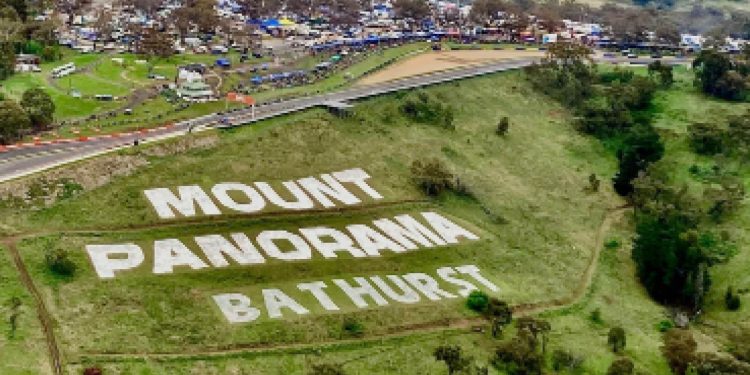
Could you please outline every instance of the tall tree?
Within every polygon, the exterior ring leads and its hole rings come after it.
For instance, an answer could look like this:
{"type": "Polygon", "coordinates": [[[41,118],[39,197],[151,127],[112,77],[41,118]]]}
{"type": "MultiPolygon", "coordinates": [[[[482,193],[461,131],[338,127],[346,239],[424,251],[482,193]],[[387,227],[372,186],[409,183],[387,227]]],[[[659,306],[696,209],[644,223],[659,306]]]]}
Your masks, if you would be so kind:
{"type": "Polygon", "coordinates": [[[33,88],[24,92],[20,104],[27,114],[33,126],[38,129],[42,129],[47,127],[53,122],[55,109],[55,105],[50,96],[50,95],[40,88],[33,88]]]}
{"type": "Polygon", "coordinates": [[[0,143],[7,144],[16,140],[22,133],[30,128],[31,122],[29,118],[21,106],[17,103],[15,101],[7,99],[0,101],[0,143]]]}

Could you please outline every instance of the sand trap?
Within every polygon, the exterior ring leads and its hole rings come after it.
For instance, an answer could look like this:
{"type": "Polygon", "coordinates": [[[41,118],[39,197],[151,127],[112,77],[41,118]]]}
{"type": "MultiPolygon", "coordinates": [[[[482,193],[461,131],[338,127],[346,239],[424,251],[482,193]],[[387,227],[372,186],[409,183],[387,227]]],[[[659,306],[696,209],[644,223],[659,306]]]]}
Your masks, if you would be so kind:
{"type": "Polygon", "coordinates": [[[358,85],[374,84],[391,80],[438,71],[456,68],[499,60],[523,57],[543,57],[545,52],[541,51],[497,50],[455,50],[451,51],[433,51],[421,54],[400,62],[394,64],[380,71],[374,73],[365,77],[358,82],[358,85]]]}

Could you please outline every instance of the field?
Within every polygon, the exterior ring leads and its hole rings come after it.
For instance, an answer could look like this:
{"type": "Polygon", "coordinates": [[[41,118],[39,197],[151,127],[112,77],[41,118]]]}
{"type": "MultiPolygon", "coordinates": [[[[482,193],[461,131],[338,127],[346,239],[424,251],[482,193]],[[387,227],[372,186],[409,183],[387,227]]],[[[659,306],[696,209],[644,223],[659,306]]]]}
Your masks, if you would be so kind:
{"type": "MultiPolygon", "coordinates": [[[[628,210],[606,182],[615,171],[615,158],[600,142],[575,132],[569,112],[533,91],[519,72],[509,72],[430,87],[423,92],[445,101],[461,96],[464,104],[455,107],[455,130],[411,121],[400,115],[399,106],[410,94],[400,93],[357,102],[352,116],[340,118],[318,109],[228,131],[204,133],[77,163],[67,175],[62,170],[2,187],[8,192],[26,187],[28,204],[5,198],[0,205],[6,257],[0,258],[0,281],[9,286],[0,295],[3,313],[8,315],[11,296],[20,297],[22,310],[16,337],[0,336],[0,373],[49,372],[43,335],[33,301],[18,277],[12,257],[16,250],[49,311],[66,373],[76,373],[95,363],[110,373],[306,374],[315,363],[339,363],[350,374],[446,374],[445,366],[433,359],[431,352],[439,344],[459,344],[481,365],[487,365],[497,342],[488,332],[471,329],[484,323],[458,298],[357,309],[340,290],[329,288],[330,297],[342,310],[327,312],[308,294],[289,293],[312,312],[307,315],[286,314],[279,320],[264,315],[252,323],[229,324],[211,299],[217,293],[244,293],[253,301],[262,301],[261,289],[274,288],[293,292],[298,282],[415,272],[433,273],[438,267],[475,264],[500,291],[490,293],[516,306],[516,315],[535,314],[551,323],[548,355],[559,347],[584,358],[581,373],[602,375],[615,357],[605,345],[609,328],[623,326],[629,338],[625,354],[633,359],[639,372],[658,375],[671,373],[659,350],[662,343],[658,323],[668,318],[668,310],[651,301],[636,279],[629,248],[633,230],[628,210]],[[287,262],[269,259],[265,264],[189,271],[183,267],[168,275],[155,275],[145,266],[108,280],[98,278],[85,251],[85,245],[132,242],[145,249],[145,264],[153,263],[152,242],[174,237],[189,245],[195,236],[241,232],[253,237],[262,230],[326,226],[338,229],[404,213],[417,217],[425,211],[435,211],[477,234],[480,239],[437,248],[358,259],[340,252],[338,258],[287,262]],[[143,195],[146,189],[197,184],[208,192],[215,183],[266,181],[276,188],[283,181],[359,167],[371,175],[370,184],[385,197],[380,201],[358,192],[361,203],[347,207],[291,212],[268,208],[256,214],[231,214],[161,220],[143,195]],[[413,160],[441,159],[467,189],[462,193],[447,193],[429,199],[414,183],[410,169],[413,160]],[[44,256],[51,249],[67,249],[78,271],[70,278],[49,272],[44,256]],[[70,176],[84,191],[57,195],[54,203],[44,204],[48,186],[66,185],[60,176],[70,176]],[[506,137],[495,135],[496,123],[506,115],[512,124],[506,137]],[[588,177],[593,172],[603,181],[600,192],[587,191],[588,177]],[[344,328],[352,320],[361,327],[358,333],[344,328]]],[[[689,70],[679,69],[674,88],[657,93],[654,124],[667,141],[667,162],[677,179],[698,190],[701,184],[687,171],[692,164],[709,165],[712,161],[696,156],[688,149],[685,136],[688,123],[740,113],[750,106],[709,100],[694,91],[689,70]]],[[[725,348],[724,338],[739,322],[750,320],[748,304],[731,314],[722,307],[725,287],[749,288],[747,248],[743,247],[731,262],[712,268],[713,284],[702,323],[698,323],[700,351],[725,348]]],[[[745,207],[723,226],[740,245],[747,243],[750,208],[745,207]]],[[[513,327],[503,337],[513,337],[513,327]]]]}

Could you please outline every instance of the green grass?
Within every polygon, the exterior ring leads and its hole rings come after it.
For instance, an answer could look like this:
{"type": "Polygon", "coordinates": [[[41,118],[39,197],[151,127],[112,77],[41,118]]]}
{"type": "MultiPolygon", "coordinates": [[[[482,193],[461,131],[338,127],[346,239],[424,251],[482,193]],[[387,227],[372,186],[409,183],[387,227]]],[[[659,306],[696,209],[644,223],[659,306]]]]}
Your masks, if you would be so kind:
{"type": "MultiPolygon", "coordinates": [[[[229,131],[193,137],[218,137],[216,146],[160,157],[146,151],[163,145],[120,152],[122,156],[149,162],[130,175],[45,208],[26,211],[0,207],[7,233],[38,233],[19,243],[19,249],[57,324],[57,333],[71,374],[96,363],[113,373],[303,374],[315,363],[342,363],[349,374],[446,373],[444,366],[431,358],[432,349],[442,343],[458,343],[481,364],[487,364],[497,343],[486,334],[457,329],[377,340],[378,336],[406,325],[435,324],[474,316],[459,299],[358,310],[341,293],[328,288],[342,313],[324,313],[310,297],[294,292],[296,282],[423,271],[429,273],[444,265],[475,264],[502,289],[494,295],[513,304],[546,301],[567,296],[577,284],[593,249],[602,248],[597,270],[586,296],[572,305],[540,313],[552,326],[548,353],[561,348],[585,359],[580,373],[602,375],[615,357],[605,345],[609,328],[624,327],[628,341],[625,353],[643,374],[670,374],[660,353],[661,335],[656,325],[668,317],[666,309],[652,302],[638,282],[630,255],[633,225],[627,212],[595,243],[596,233],[606,211],[623,203],[604,182],[601,193],[586,193],[588,174],[595,173],[605,182],[615,170],[613,154],[596,140],[574,132],[568,112],[534,92],[516,71],[427,88],[430,93],[445,100],[460,95],[465,105],[456,109],[455,131],[407,121],[397,114],[403,93],[358,102],[353,117],[337,118],[317,109],[229,131]],[[347,256],[294,263],[270,261],[266,265],[153,275],[147,266],[105,282],[96,278],[83,249],[85,244],[135,242],[145,249],[148,266],[153,239],[180,238],[192,249],[191,236],[242,231],[251,237],[262,230],[368,223],[375,218],[433,210],[450,217],[478,234],[482,240],[436,249],[357,260],[347,256]],[[363,167],[372,177],[372,184],[392,206],[332,213],[280,215],[224,216],[196,221],[177,220],[166,226],[157,218],[141,192],[147,188],[195,184],[208,188],[217,182],[281,181],[353,167],[363,167]],[[287,291],[314,312],[309,316],[272,320],[265,317],[249,325],[229,326],[209,298],[213,293],[240,292],[259,302],[261,289],[270,285],[287,291]],[[432,157],[442,158],[470,189],[474,198],[449,194],[419,204],[399,201],[424,198],[411,181],[409,167],[414,159],[432,157]],[[52,246],[68,249],[79,270],[73,279],[56,278],[45,268],[43,253],[52,246]],[[324,342],[328,344],[306,349],[282,348],[208,356],[205,351],[269,345],[293,345],[324,342]],[[348,317],[363,323],[365,342],[342,341],[342,321],[348,317]],[[496,123],[503,116],[510,117],[510,132],[505,138],[494,135],[496,123]],[[144,360],[137,355],[163,352],[180,354],[174,357],[144,360]],[[593,310],[601,311],[601,323],[591,320],[593,310]],[[615,238],[620,246],[604,247],[615,238]]],[[[686,171],[693,164],[709,165],[714,160],[694,155],[687,145],[687,126],[693,121],[722,121],[727,115],[742,113],[750,104],[723,102],[707,98],[694,89],[690,71],[677,69],[675,87],[658,92],[653,109],[654,124],[667,143],[665,163],[676,184],[686,183],[697,194],[704,186],[686,171]]],[[[725,350],[727,333],[750,318],[750,304],[745,293],[741,311],[728,313],[722,304],[725,287],[750,288],[748,242],[749,206],[718,226],[728,232],[741,251],[727,263],[711,268],[713,283],[700,324],[693,324],[702,350],[725,350]]]]}
{"type": "MultiPolygon", "coordinates": [[[[75,362],[94,352],[193,352],[235,346],[328,341],[340,338],[343,315],[354,317],[365,325],[365,337],[384,333],[400,325],[438,322],[472,316],[460,300],[421,303],[411,308],[397,306],[357,311],[341,294],[332,296],[345,308],[342,314],[327,314],[316,310],[313,316],[280,320],[265,319],[246,326],[228,326],[209,298],[214,292],[241,291],[257,300],[259,289],[271,284],[286,289],[303,280],[328,280],[339,277],[418,271],[433,272],[437,266],[476,263],[502,290],[496,295],[513,303],[544,301],[569,294],[577,283],[594,247],[594,236],[606,209],[622,204],[606,186],[597,195],[584,192],[588,175],[611,176],[615,161],[597,141],[575,133],[563,108],[535,94],[515,71],[427,89],[442,99],[462,95],[465,105],[456,109],[456,131],[449,131],[428,125],[411,123],[396,115],[401,93],[358,103],[354,117],[339,120],[319,109],[220,134],[219,142],[214,148],[161,157],[140,155],[139,151],[128,151],[129,156],[146,158],[149,163],[127,178],[119,178],[102,187],[29,214],[16,214],[14,231],[33,231],[36,227],[55,234],[23,241],[19,247],[60,328],[58,332],[67,358],[75,362]],[[270,263],[261,267],[243,267],[159,276],[140,270],[110,282],[96,279],[83,251],[84,244],[133,240],[147,248],[153,239],[176,237],[186,239],[197,233],[226,233],[237,229],[251,234],[263,229],[328,225],[339,227],[349,222],[367,223],[375,218],[402,213],[416,213],[429,208],[451,217],[480,234],[481,240],[444,248],[356,261],[348,257],[299,263],[270,263]],[[415,158],[441,157],[472,191],[475,199],[448,195],[431,202],[331,215],[301,215],[272,218],[234,217],[228,222],[209,220],[199,224],[186,223],[171,227],[114,232],[105,228],[125,228],[133,224],[160,223],[142,194],[143,189],[196,183],[205,186],[222,181],[278,181],[359,166],[371,173],[374,186],[391,202],[423,197],[410,180],[409,166],[415,158]],[[54,245],[70,250],[80,272],[71,281],[52,277],[43,264],[43,251],[54,245]],[[496,121],[506,115],[512,122],[506,138],[494,135],[496,121]],[[63,232],[84,229],[91,234],[63,232]]],[[[305,365],[297,356],[271,362],[265,357],[240,365],[234,359],[209,360],[205,365],[214,372],[230,366],[264,367],[260,373],[275,373],[305,365]]],[[[409,353],[430,353],[434,341],[429,346],[409,343],[402,353],[390,354],[394,366],[409,366],[407,372],[430,372],[437,365],[428,356],[413,363],[397,362],[409,353]]],[[[112,363],[108,367],[156,373],[170,367],[182,372],[199,365],[188,360],[162,364],[112,363]]],[[[378,353],[385,345],[323,353],[325,358],[342,359],[355,353],[378,353]]],[[[483,349],[470,349],[488,357],[492,343],[481,339],[483,349]]],[[[310,308],[317,304],[296,294],[310,308]]],[[[365,360],[354,368],[367,368],[365,360]]],[[[471,334],[461,342],[471,342],[471,334]]],[[[597,361],[591,368],[602,368],[597,361]]]]}
{"type": "Polygon", "coordinates": [[[0,337],[0,373],[12,375],[21,374],[47,374],[51,371],[48,358],[48,353],[33,300],[21,283],[16,269],[6,248],[0,247],[0,287],[0,337]],[[11,302],[13,298],[18,298],[22,304],[18,309],[17,330],[12,334],[9,320],[12,313],[11,302]]]}

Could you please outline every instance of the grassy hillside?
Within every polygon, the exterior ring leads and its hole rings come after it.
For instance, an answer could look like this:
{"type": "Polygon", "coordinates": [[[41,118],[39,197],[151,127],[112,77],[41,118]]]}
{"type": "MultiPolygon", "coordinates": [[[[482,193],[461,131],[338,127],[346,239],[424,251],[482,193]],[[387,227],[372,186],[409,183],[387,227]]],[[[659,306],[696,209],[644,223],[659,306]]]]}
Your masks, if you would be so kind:
{"type": "MultiPolygon", "coordinates": [[[[272,286],[290,291],[298,282],[360,276],[430,272],[443,265],[475,264],[501,289],[494,295],[515,305],[536,305],[532,311],[552,324],[547,355],[560,348],[583,358],[581,373],[602,374],[615,357],[605,345],[608,329],[620,325],[628,334],[627,354],[644,374],[669,374],[659,349],[662,344],[658,324],[669,317],[667,310],[651,301],[636,279],[630,252],[632,224],[622,201],[612,193],[608,179],[615,170],[612,154],[597,141],[574,132],[568,112],[531,90],[519,72],[512,72],[432,87],[425,91],[456,106],[455,131],[409,121],[398,113],[406,94],[396,94],[357,103],[354,116],[341,119],[319,109],[239,129],[153,145],[72,166],[73,179],[87,189],[81,194],[69,194],[50,206],[29,207],[14,200],[2,201],[3,232],[13,234],[24,262],[51,313],[67,370],[75,374],[88,365],[99,364],[109,373],[304,374],[316,363],[340,363],[348,373],[386,374],[405,373],[423,374],[446,373],[445,366],[432,358],[432,350],[439,344],[459,344],[480,364],[488,364],[498,340],[469,328],[481,323],[460,298],[357,310],[340,291],[328,290],[342,312],[324,312],[309,295],[293,295],[313,312],[309,315],[276,320],[265,317],[245,325],[228,325],[210,298],[215,293],[240,292],[259,302],[261,288],[272,286]],[[479,235],[480,241],[358,260],[349,256],[290,263],[270,260],[267,264],[155,275],[146,267],[109,281],[97,278],[84,251],[85,244],[133,242],[144,247],[148,264],[154,239],[179,238],[188,243],[194,235],[243,231],[251,236],[262,230],[369,223],[372,219],[436,210],[479,235]],[[267,181],[277,187],[281,181],[361,166],[372,176],[371,183],[386,198],[380,202],[360,195],[364,203],[336,212],[281,213],[270,209],[258,215],[228,215],[168,221],[159,220],[142,193],[144,189],[196,184],[208,189],[217,182],[267,181]],[[468,188],[470,195],[445,194],[435,200],[425,197],[412,181],[409,167],[414,159],[441,158],[468,188]],[[67,249],[78,269],[74,277],[55,277],[45,265],[44,254],[49,248],[67,249]],[[585,190],[591,172],[602,178],[602,190],[595,194],[585,190]],[[502,116],[511,118],[508,136],[495,135],[496,124],[502,116]],[[342,323],[353,320],[362,325],[361,336],[348,334],[342,323]],[[112,176],[112,169],[120,168],[128,175],[112,176]],[[182,147],[191,142],[201,147],[182,147]]],[[[688,123],[742,112],[747,105],[710,101],[694,91],[689,72],[679,70],[675,87],[657,94],[654,123],[667,141],[667,159],[677,179],[698,188],[700,184],[688,171],[692,164],[708,165],[712,161],[695,156],[687,147],[685,136],[688,123]]],[[[700,350],[725,349],[724,338],[738,322],[748,321],[748,303],[732,314],[723,309],[723,291],[730,282],[736,288],[749,288],[745,225],[750,210],[746,207],[725,226],[741,250],[730,262],[712,268],[714,284],[700,329],[700,350]]],[[[17,347],[43,347],[36,321],[26,320],[29,334],[18,339],[17,347]]],[[[39,350],[13,356],[19,364],[38,363],[39,350]]],[[[12,270],[11,264],[0,258],[0,269],[12,270]]],[[[46,175],[53,185],[62,172],[46,175]]],[[[509,327],[503,338],[511,338],[515,330],[509,327]]]]}

